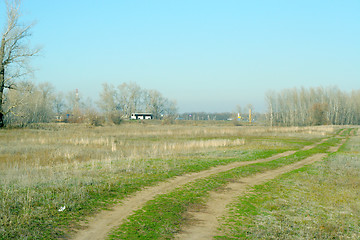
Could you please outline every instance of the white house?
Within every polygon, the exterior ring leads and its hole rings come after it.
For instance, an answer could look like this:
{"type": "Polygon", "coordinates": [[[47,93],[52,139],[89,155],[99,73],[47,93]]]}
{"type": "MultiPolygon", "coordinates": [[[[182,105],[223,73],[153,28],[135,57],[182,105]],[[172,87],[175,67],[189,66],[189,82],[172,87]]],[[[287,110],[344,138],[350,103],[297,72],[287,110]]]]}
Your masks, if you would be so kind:
{"type": "Polygon", "coordinates": [[[132,113],[130,119],[132,120],[143,119],[147,120],[149,119],[153,119],[153,115],[150,113],[132,113]]]}

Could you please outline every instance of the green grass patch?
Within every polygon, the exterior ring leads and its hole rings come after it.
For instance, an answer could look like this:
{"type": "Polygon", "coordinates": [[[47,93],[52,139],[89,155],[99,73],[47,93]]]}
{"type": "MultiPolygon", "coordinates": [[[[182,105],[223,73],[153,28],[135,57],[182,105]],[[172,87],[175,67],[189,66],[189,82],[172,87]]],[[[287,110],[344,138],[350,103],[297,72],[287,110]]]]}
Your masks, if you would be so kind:
{"type": "Polygon", "coordinates": [[[343,136],[348,136],[353,129],[354,128],[348,128],[344,129],[340,129],[344,131],[339,134],[339,135],[345,137],[343,136]]]}

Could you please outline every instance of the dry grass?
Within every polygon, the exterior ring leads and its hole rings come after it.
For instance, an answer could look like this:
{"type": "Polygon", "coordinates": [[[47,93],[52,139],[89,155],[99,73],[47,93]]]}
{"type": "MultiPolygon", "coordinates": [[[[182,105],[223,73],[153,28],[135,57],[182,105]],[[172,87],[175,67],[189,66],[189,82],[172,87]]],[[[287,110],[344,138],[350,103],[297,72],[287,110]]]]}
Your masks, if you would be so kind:
{"type": "MultiPolygon", "coordinates": [[[[162,125],[155,123],[142,124],[136,122],[115,126],[108,126],[95,128],[84,125],[39,125],[37,129],[10,129],[0,130],[0,217],[0,236],[16,236],[16,238],[34,238],[47,235],[39,228],[39,224],[53,226],[55,219],[69,219],[58,212],[60,207],[66,206],[67,211],[81,214],[84,206],[91,206],[94,194],[102,195],[128,188],[133,185],[140,186],[157,179],[164,178],[166,174],[175,174],[187,171],[197,171],[193,167],[203,163],[202,168],[221,163],[218,159],[239,158],[239,154],[261,149],[284,149],[297,148],[305,141],[321,138],[334,132],[335,127],[288,128],[238,127],[226,123],[214,125],[202,123],[196,125],[162,125]],[[25,230],[23,226],[30,226],[25,230]]],[[[54,232],[48,233],[53,236],[54,232]]]]}
{"type": "MultiPolygon", "coordinates": [[[[181,153],[198,152],[205,152],[218,147],[245,146],[247,137],[274,137],[279,138],[283,137],[290,138],[317,138],[322,137],[333,132],[335,128],[330,126],[322,127],[267,128],[263,127],[237,127],[226,125],[204,125],[200,126],[148,124],[144,125],[136,124],[124,124],[120,126],[112,126],[96,128],[90,128],[84,125],[60,125],[54,126],[48,130],[17,129],[13,130],[4,130],[0,132],[0,169],[17,168],[21,166],[44,166],[62,163],[68,163],[108,159],[130,158],[135,159],[152,157],[157,158],[181,153]]],[[[264,145],[284,147],[282,141],[257,141],[257,147],[264,145]]],[[[252,144],[250,140],[248,148],[252,144]]]]}
{"type": "Polygon", "coordinates": [[[205,125],[200,126],[174,125],[165,126],[156,124],[150,125],[143,125],[135,123],[109,127],[91,128],[85,125],[63,125],[47,126],[48,130],[21,129],[5,130],[0,131],[0,169],[1,173],[0,180],[7,182],[13,180],[25,182],[39,182],[38,178],[48,181],[55,176],[59,179],[75,175],[79,175],[79,171],[91,169],[102,169],[110,172],[117,168],[126,171],[133,169],[140,171],[145,164],[144,159],[153,159],[174,158],[188,154],[201,153],[207,153],[218,150],[225,150],[233,148],[240,149],[264,149],[289,148],[290,145],[286,144],[279,136],[283,136],[300,139],[307,138],[316,138],[334,132],[334,127],[273,128],[257,127],[238,127],[223,125],[205,125]],[[254,140],[258,136],[262,137],[254,140]]]}

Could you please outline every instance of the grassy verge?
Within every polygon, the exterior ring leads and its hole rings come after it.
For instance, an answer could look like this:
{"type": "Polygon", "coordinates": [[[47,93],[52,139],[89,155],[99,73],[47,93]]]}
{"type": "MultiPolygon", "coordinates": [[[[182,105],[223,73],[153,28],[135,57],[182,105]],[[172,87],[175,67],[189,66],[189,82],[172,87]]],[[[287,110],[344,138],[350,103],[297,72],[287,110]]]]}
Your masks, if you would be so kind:
{"type": "Polygon", "coordinates": [[[301,160],[316,153],[325,152],[329,147],[337,144],[340,140],[336,138],[332,138],[327,141],[310,150],[300,151],[290,156],[282,158],[265,163],[259,163],[237,168],[232,170],[214,175],[205,179],[201,179],[186,185],[170,193],[159,196],[145,205],[143,209],[139,210],[133,215],[128,218],[128,221],[115,230],[109,235],[109,239],[166,239],[173,238],[175,233],[180,230],[180,226],[186,220],[185,213],[192,207],[200,205],[206,198],[210,191],[214,190],[223,186],[231,180],[278,168],[301,160]]]}
{"type": "Polygon", "coordinates": [[[360,137],[354,137],[343,146],[338,153],[332,154],[324,161],[295,170],[267,183],[254,187],[249,194],[240,197],[237,202],[233,204],[229,216],[222,220],[221,235],[216,239],[360,239],[360,233],[360,194],[360,158],[358,153],[360,149],[360,137]]]}

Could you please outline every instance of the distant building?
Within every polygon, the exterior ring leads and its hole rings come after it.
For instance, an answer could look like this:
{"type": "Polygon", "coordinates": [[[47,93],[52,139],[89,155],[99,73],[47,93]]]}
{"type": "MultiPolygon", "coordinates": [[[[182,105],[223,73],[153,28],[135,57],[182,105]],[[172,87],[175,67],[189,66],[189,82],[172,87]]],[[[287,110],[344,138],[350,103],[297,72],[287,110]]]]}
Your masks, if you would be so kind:
{"type": "Polygon", "coordinates": [[[131,120],[144,119],[146,120],[153,119],[153,115],[150,113],[132,113],[130,118],[131,120]]]}

